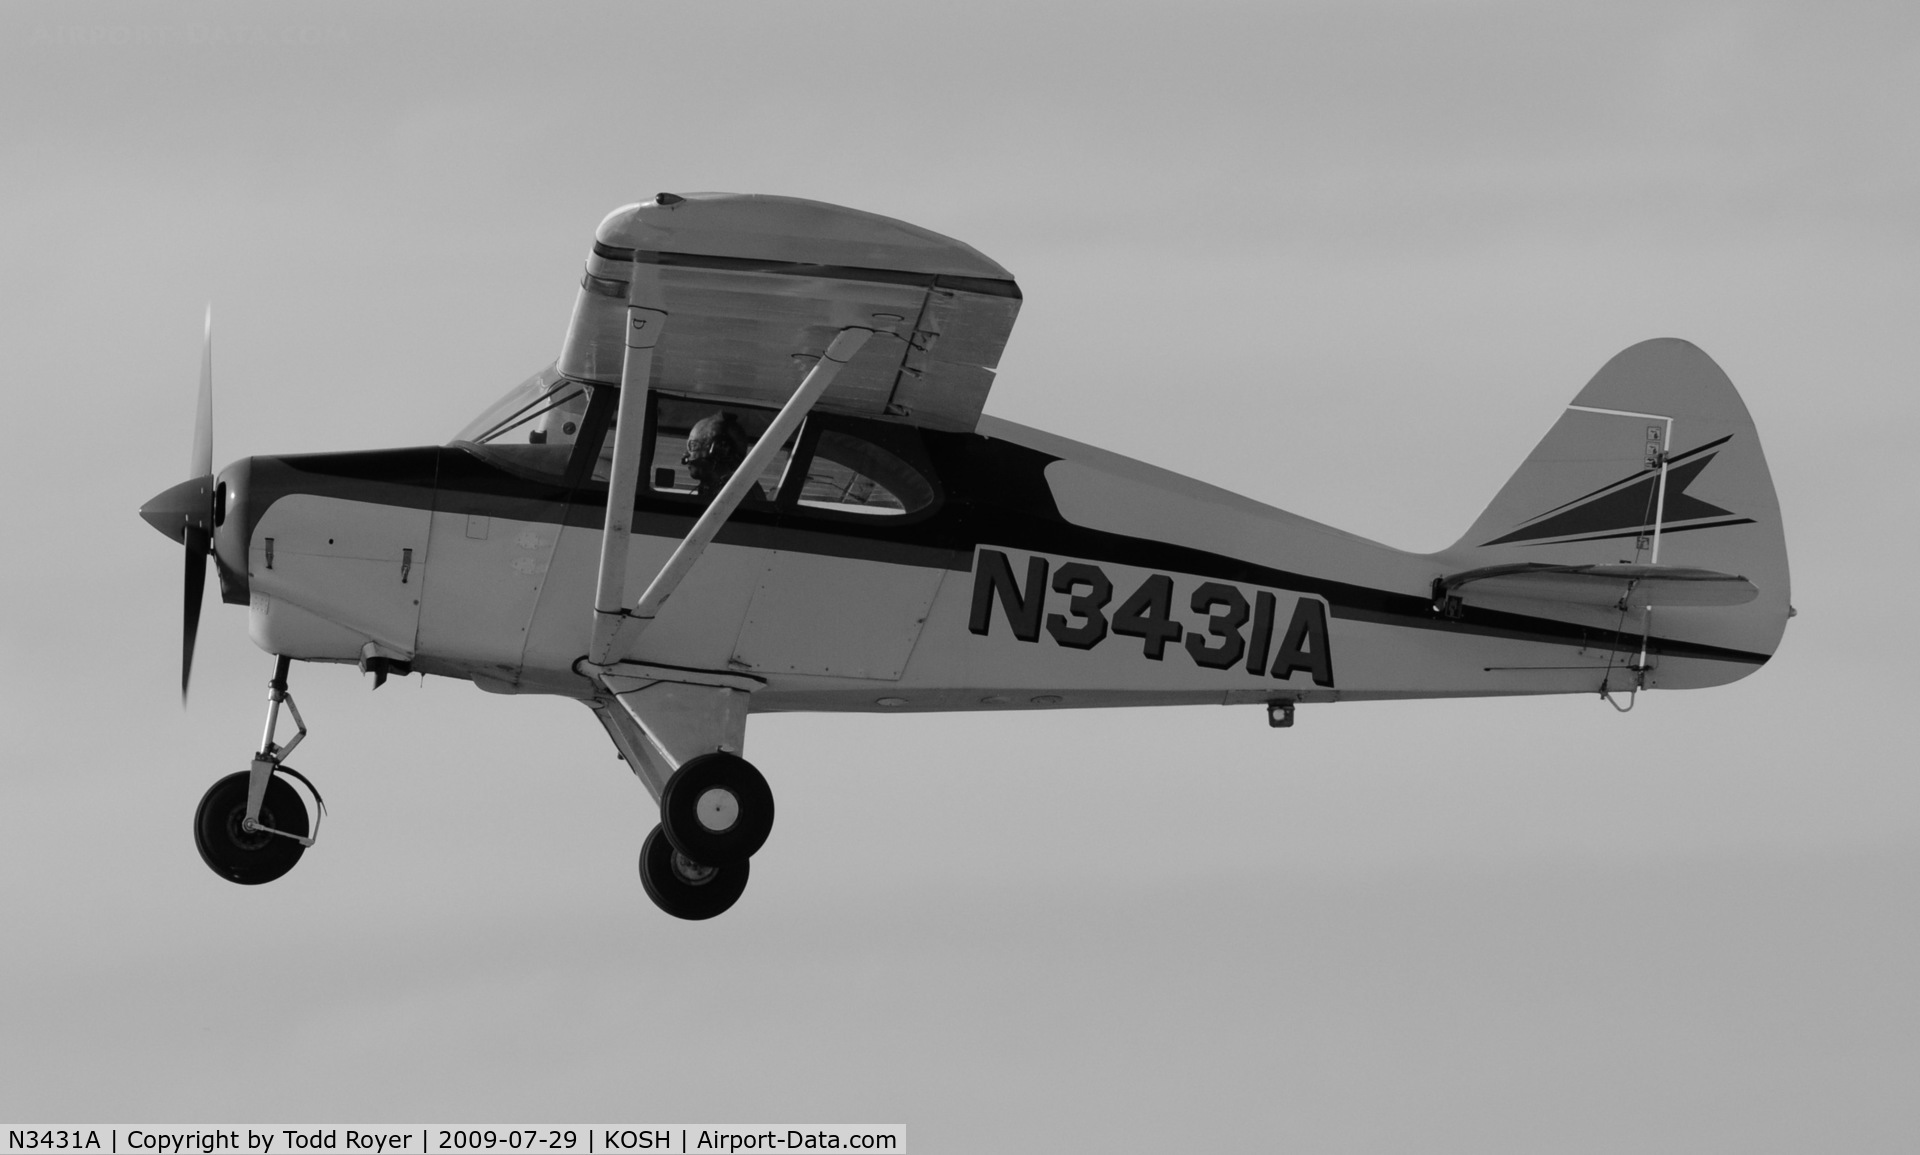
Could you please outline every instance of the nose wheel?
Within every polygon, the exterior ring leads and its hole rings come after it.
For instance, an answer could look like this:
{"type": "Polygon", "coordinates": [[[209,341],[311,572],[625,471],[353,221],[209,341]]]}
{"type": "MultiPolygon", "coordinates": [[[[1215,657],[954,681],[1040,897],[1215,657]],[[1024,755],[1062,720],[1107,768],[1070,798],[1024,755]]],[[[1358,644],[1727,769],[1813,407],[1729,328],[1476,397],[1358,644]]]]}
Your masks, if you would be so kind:
{"type": "Polygon", "coordinates": [[[276,776],[269,781],[254,829],[246,827],[250,773],[242,770],[220,779],[203,796],[194,819],[195,844],[204,862],[219,876],[240,885],[258,885],[278,879],[292,869],[306,850],[302,840],[309,833],[309,816],[303,800],[292,786],[276,776]]]}

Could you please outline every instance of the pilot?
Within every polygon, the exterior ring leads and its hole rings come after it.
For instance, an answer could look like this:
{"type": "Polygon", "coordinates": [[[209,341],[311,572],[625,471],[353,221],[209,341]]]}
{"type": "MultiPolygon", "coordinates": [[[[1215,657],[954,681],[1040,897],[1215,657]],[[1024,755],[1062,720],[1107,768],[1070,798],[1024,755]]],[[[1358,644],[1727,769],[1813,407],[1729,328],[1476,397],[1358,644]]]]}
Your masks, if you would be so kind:
{"type": "MultiPolygon", "coordinates": [[[[690,428],[682,461],[696,483],[698,497],[709,500],[714,497],[743,462],[751,446],[751,439],[736,415],[722,410],[700,420],[690,428]]],[[[768,500],[757,483],[748,487],[743,503],[764,503],[768,500]]]]}

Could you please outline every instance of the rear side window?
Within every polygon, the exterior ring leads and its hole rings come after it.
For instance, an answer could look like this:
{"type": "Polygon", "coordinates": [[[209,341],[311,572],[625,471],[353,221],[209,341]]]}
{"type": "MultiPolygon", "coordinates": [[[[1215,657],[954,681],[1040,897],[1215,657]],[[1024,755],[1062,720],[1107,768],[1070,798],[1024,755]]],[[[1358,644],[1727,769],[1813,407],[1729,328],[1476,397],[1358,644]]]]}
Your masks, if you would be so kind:
{"type": "Polygon", "coordinates": [[[878,516],[904,516],[932,506],[935,492],[926,476],[894,452],[843,429],[823,429],[814,440],[796,498],[798,506],[808,509],[878,516]]]}

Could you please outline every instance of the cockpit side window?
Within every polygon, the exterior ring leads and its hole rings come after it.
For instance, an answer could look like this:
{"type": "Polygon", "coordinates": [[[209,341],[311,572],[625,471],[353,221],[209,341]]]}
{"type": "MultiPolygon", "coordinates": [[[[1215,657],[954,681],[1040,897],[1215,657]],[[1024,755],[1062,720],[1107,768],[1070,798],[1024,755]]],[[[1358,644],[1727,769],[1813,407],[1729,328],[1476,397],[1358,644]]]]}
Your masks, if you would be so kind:
{"type": "MultiPolygon", "coordinates": [[[[653,493],[711,500],[730,477],[776,416],[773,410],[675,397],[657,396],[652,415],[653,436],[647,474],[653,493]]],[[[781,490],[795,440],[791,437],[770,459],[744,500],[749,504],[770,504],[781,490]]]]}
{"type": "MultiPolygon", "coordinates": [[[[935,508],[941,496],[915,429],[908,426],[815,413],[771,456],[744,497],[741,508],[862,521],[913,517],[935,508]]],[[[773,409],[654,392],[649,396],[640,500],[657,499],[700,506],[714,498],[777,417],[773,409]]],[[[581,480],[604,486],[610,476],[617,389],[601,389],[605,397],[585,408],[575,473],[581,480]],[[595,436],[596,425],[605,425],[604,437],[595,436]]]]}

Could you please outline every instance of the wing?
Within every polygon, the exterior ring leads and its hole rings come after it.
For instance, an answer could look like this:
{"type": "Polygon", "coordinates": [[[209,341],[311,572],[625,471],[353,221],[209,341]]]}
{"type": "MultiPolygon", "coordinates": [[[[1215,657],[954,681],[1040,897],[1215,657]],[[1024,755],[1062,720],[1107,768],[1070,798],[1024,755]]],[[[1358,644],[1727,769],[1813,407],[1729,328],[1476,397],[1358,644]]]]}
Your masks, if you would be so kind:
{"type": "Polygon", "coordinates": [[[651,389],[776,407],[785,401],[837,333],[850,326],[875,329],[877,335],[846,365],[817,404],[822,410],[900,418],[935,429],[972,431],[978,419],[1022,299],[1010,273],[968,245],[900,221],[833,205],[787,197],[722,193],[660,194],[653,200],[621,208],[601,222],[559,362],[561,372],[576,379],[614,383],[620,381],[628,303],[667,314],[652,360],[651,389]]]}

